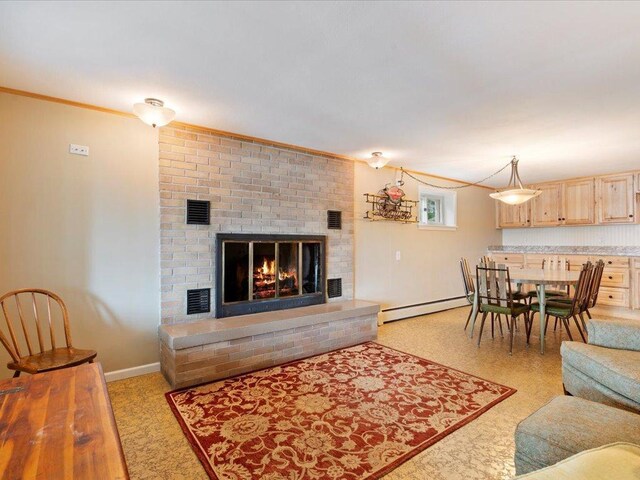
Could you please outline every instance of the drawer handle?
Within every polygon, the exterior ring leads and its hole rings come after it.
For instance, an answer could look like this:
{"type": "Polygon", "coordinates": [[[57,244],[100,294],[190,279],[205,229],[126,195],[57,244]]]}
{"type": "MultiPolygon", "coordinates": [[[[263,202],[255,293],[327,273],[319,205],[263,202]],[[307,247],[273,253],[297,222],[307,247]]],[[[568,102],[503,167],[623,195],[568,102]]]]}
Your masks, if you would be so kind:
{"type": "Polygon", "coordinates": [[[613,296],[611,295],[607,296],[611,299],[613,299],[613,296]]]}
{"type": "Polygon", "coordinates": [[[608,264],[612,264],[612,261],[608,261],[608,264]]]}
{"type": "Polygon", "coordinates": [[[504,260],[508,260],[508,257],[504,257],[504,260]]]}
{"type": "Polygon", "coordinates": [[[608,277],[610,280],[614,278],[611,276],[608,277]]]}

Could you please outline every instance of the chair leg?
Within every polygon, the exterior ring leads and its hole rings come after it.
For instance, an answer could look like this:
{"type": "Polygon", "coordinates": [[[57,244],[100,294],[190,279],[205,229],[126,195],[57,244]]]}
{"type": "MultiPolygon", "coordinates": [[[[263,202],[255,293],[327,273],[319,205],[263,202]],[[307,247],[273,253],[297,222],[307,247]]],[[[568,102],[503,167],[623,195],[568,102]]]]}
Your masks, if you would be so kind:
{"type": "Polygon", "coordinates": [[[526,340],[526,344],[529,345],[530,341],[530,337],[532,329],[533,319],[533,315],[529,316],[528,314],[525,314],[525,320],[526,340]]]}
{"type": "Polygon", "coordinates": [[[512,355],[514,338],[514,334],[515,318],[514,316],[511,316],[511,322],[512,326],[510,334],[510,346],[509,355],[512,355]]]}
{"type": "Polygon", "coordinates": [[[21,372],[22,371],[16,370],[13,375],[13,378],[16,378],[20,376],[21,372]]]}
{"type": "Polygon", "coordinates": [[[585,312],[586,312],[589,319],[592,319],[592,317],[589,311],[589,309],[586,309],[585,312]]]}
{"type": "Polygon", "coordinates": [[[494,313],[491,313],[491,335],[493,340],[495,337],[494,335],[495,317],[494,313]]]}
{"type": "Polygon", "coordinates": [[[586,343],[586,339],[582,329],[578,321],[577,315],[576,317],[575,315],[571,318],[573,318],[578,330],[581,337],[584,343],[586,343]]]}
{"type": "Polygon", "coordinates": [[[584,314],[585,313],[581,312],[579,314],[583,328],[583,330],[586,334],[587,330],[587,327],[586,322],[584,318],[584,314]]]}
{"type": "Polygon", "coordinates": [[[468,327],[473,311],[473,307],[474,306],[470,307],[469,313],[465,324],[464,330],[465,332],[468,327]]]}
{"type": "MultiPolygon", "coordinates": [[[[504,338],[503,329],[502,320],[501,315],[498,315],[498,320],[499,324],[500,334],[501,338],[504,338]]],[[[507,322],[508,324],[508,318],[506,315],[507,322]]]]}
{"type": "Polygon", "coordinates": [[[565,327],[565,329],[569,338],[570,341],[573,341],[572,335],[570,329],[569,323],[567,318],[562,318],[562,321],[565,327]]]}
{"type": "Polygon", "coordinates": [[[557,316],[555,319],[554,326],[554,333],[557,330],[558,320],[557,316]]]}
{"type": "Polygon", "coordinates": [[[480,346],[483,330],[487,316],[488,316],[488,312],[484,312],[482,318],[479,333],[477,345],[480,346]]]}

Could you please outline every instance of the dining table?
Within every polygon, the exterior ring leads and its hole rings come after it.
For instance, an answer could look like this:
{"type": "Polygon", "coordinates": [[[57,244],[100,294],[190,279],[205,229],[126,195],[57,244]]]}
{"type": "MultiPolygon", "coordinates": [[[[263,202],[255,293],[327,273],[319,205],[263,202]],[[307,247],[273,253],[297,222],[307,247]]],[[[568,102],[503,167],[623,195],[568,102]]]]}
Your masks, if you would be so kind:
{"type": "MultiPolygon", "coordinates": [[[[540,353],[544,355],[545,341],[546,319],[546,290],[547,286],[552,286],[563,287],[576,285],[580,275],[580,271],[558,270],[547,269],[513,268],[509,268],[509,274],[511,282],[516,283],[520,291],[523,284],[532,284],[536,286],[537,299],[540,306],[540,353]]],[[[474,293],[471,327],[469,336],[472,337],[475,323],[479,307],[478,302],[478,295],[474,293]]]]}

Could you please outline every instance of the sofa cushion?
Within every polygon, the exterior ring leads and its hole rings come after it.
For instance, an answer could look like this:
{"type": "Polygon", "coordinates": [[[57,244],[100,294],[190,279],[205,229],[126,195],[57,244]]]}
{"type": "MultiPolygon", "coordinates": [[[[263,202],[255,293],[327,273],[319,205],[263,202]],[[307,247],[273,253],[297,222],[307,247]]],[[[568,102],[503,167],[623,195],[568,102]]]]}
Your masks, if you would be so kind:
{"type": "Polygon", "coordinates": [[[613,319],[605,320],[591,319],[587,321],[587,328],[589,340],[589,344],[611,348],[640,351],[640,323],[638,320],[626,319],[613,319]]]}
{"type": "Polygon", "coordinates": [[[640,404],[640,352],[607,348],[576,342],[563,342],[561,346],[561,353],[564,365],[565,363],[613,391],[640,404]]]}
{"type": "Polygon", "coordinates": [[[640,476],[640,446],[628,443],[618,442],[578,453],[552,466],[516,478],[518,479],[537,480],[600,480],[605,479],[628,480],[637,480],[640,476]]]}
{"type": "Polygon", "coordinates": [[[611,443],[622,441],[640,445],[640,415],[575,397],[561,396],[554,399],[518,424],[515,435],[516,450],[515,461],[517,474],[522,474],[552,465],[579,452],[611,443]]]}

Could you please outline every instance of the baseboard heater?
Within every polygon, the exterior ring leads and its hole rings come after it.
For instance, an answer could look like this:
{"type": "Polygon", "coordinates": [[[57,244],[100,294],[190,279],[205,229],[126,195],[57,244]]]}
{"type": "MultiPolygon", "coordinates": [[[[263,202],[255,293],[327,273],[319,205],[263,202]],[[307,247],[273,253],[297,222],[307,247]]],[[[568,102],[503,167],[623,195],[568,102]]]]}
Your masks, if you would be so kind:
{"type": "Polygon", "coordinates": [[[469,304],[465,296],[457,296],[443,299],[390,308],[382,309],[379,315],[379,324],[384,323],[442,311],[467,305],[469,304]]]}

